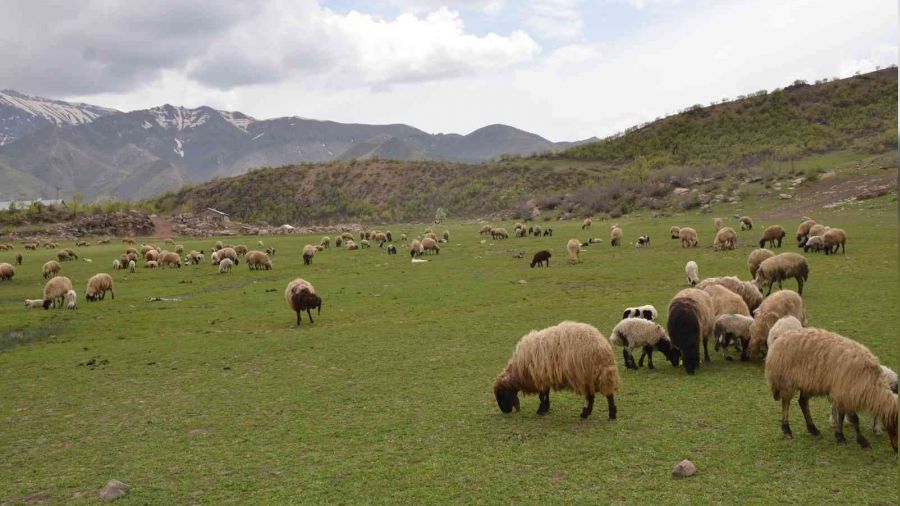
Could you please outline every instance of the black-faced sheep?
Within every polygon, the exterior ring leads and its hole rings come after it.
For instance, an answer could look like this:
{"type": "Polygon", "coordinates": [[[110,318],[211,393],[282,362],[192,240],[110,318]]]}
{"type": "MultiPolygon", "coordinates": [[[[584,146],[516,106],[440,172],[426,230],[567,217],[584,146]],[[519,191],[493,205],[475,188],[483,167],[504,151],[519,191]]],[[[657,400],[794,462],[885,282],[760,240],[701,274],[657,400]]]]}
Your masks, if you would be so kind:
{"type": "Polygon", "coordinates": [[[553,233],[553,229],[549,227],[545,229],[544,228],[543,235],[545,237],[552,237],[553,233]]]}
{"type": "Polygon", "coordinates": [[[740,227],[742,231],[751,230],[752,230],[753,226],[752,219],[747,216],[743,216],[740,218],[740,222],[741,226],[740,227]]]}
{"type": "Polygon", "coordinates": [[[731,227],[722,227],[717,232],[714,238],[713,246],[715,251],[726,250],[734,250],[736,246],[737,235],[731,227]]]}
{"type": "Polygon", "coordinates": [[[709,362],[708,345],[708,338],[713,334],[715,317],[713,302],[708,294],[704,291],[692,288],[687,288],[678,292],[669,304],[668,313],[667,331],[674,346],[680,351],[683,358],[685,370],[689,375],[693,375],[700,364],[699,355],[699,347],[702,340],[704,351],[704,360],[709,362]]]}
{"type": "Polygon", "coordinates": [[[111,276],[105,273],[98,273],[90,278],[87,283],[85,294],[85,300],[90,301],[103,300],[107,291],[111,293],[112,299],[115,299],[113,288],[113,280],[111,276]]]}
{"type": "Polygon", "coordinates": [[[652,358],[654,348],[663,353],[673,366],[677,366],[680,359],[680,353],[672,346],[671,342],[662,327],[653,321],[641,318],[629,318],[621,320],[614,328],[610,336],[611,344],[623,347],[623,358],[627,368],[636,369],[643,366],[644,359],[648,357],[648,368],[654,369],[652,358]],[[631,351],[636,348],[642,348],[642,355],[636,364],[631,351]]]}
{"type": "Polygon", "coordinates": [[[614,247],[620,246],[621,241],[622,231],[617,225],[613,225],[611,229],[610,238],[610,245],[614,247]]]}
{"type": "Polygon", "coordinates": [[[796,279],[798,286],[798,293],[802,295],[804,283],[808,280],[809,272],[809,266],[804,256],[796,253],[786,252],[764,260],[759,266],[753,283],[761,290],[768,285],[767,296],[771,293],[773,284],[777,282],[781,290],[784,280],[792,278],[796,279]]]}
{"type": "Polygon", "coordinates": [[[296,278],[287,285],[284,295],[286,301],[288,305],[296,314],[296,325],[299,327],[301,323],[301,315],[302,311],[306,311],[309,317],[310,323],[314,323],[311,314],[311,308],[317,308],[317,314],[321,314],[321,309],[322,301],[311,284],[302,278],[296,278]]]}
{"type": "Polygon", "coordinates": [[[685,272],[690,285],[692,287],[696,286],[699,282],[698,267],[697,263],[692,260],[688,261],[685,267],[685,272]]]}
{"type": "Polygon", "coordinates": [[[823,234],[823,248],[826,254],[827,255],[832,253],[836,254],[839,248],[845,254],[846,233],[843,229],[833,228],[823,234]]]}
{"type": "Polygon", "coordinates": [[[739,349],[741,362],[748,360],[749,353],[750,328],[754,320],[752,317],[740,314],[722,314],[717,317],[714,324],[715,348],[716,352],[722,347],[726,353],[726,360],[731,360],[731,356],[727,356],[727,351],[732,342],[739,349]]]}
{"type": "Polygon", "coordinates": [[[786,316],[794,316],[802,323],[806,323],[805,310],[801,297],[797,293],[790,290],[782,290],[764,300],[756,312],[750,331],[750,358],[756,360],[760,356],[763,346],[767,343],[769,332],[778,320],[786,316]]]}
{"type": "Polygon", "coordinates": [[[648,304],[642,306],[626,308],[623,313],[622,319],[635,318],[641,318],[646,320],[655,321],[658,315],[656,308],[652,305],[648,304]]]}
{"type": "Polygon", "coordinates": [[[848,415],[856,433],[856,440],[864,449],[871,446],[860,431],[858,412],[868,411],[881,420],[890,437],[893,449],[897,453],[898,395],[893,392],[877,358],[863,345],[849,338],[819,328],[806,328],[787,332],[777,339],[770,350],[765,363],[766,380],[775,400],[781,400],[782,406],[781,428],[786,437],[793,437],[788,417],[790,402],[799,391],[799,405],[804,416],[808,432],[813,435],[819,435],[819,431],[814,424],[809,409],[809,398],[816,396],[827,396],[835,405],[838,412],[835,430],[835,436],[838,444],[844,444],[843,426],[844,416],[848,415]]]}
{"type": "Polygon", "coordinates": [[[810,229],[817,223],[811,219],[807,219],[798,226],[796,234],[796,239],[798,244],[801,244],[805,242],[809,235],[810,229]]]}
{"type": "Polygon", "coordinates": [[[61,270],[60,264],[57,261],[51,260],[43,264],[42,268],[43,278],[47,279],[57,275],[61,270]]]}
{"type": "Polygon", "coordinates": [[[684,227],[679,230],[679,239],[681,240],[681,244],[683,248],[694,247],[699,247],[699,241],[697,233],[693,228],[689,227],[684,227]]]}
{"type": "Polygon", "coordinates": [[[738,295],[743,299],[751,313],[759,306],[763,299],[762,294],[753,281],[742,281],[736,277],[732,276],[726,277],[718,277],[706,278],[696,285],[696,288],[701,290],[710,284],[722,285],[738,295]]]}
{"type": "Polygon", "coordinates": [[[672,239],[679,239],[680,235],[679,236],[681,228],[677,226],[671,226],[669,230],[671,240],[672,239]]]}
{"type": "Polygon", "coordinates": [[[578,256],[581,250],[581,245],[577,239],[570,239],[567,243],[567,247],[568,259],[569,263],[574,264],[579,261],[578,256]]]}
{"type": "Polygon", "coordinates": [[[755,279],[759,266],[765,260],[776,255],[770,250],[761,248],[753,250],[748,256],[747,265],[750,271],[750,278],[755,279]]]}
{"type": "Polygon", "coordinates": [[[424,255],[424,250],[422,244],[419,240],[415,239],[410,243],[410,254],[412,258],[419,257],[424,255]]]}
{"type": "Polygon", "coordinates": [[[303,261],[304,265],[311,265],[313,259],[317,251],[315,247],[309,244],[308,244],[303,247],[302,253],[303,261]]]}
{"type": "Polygon", "coordinates": [[[786,234],[783,228],[778,225],[773,225],[766,228],[759,242],[759,248],[765,248],[767,242],[771,247],[781,247],[782,241],[786,234]]]}
{"type": "Polygon", "coordinates": [[[335,246],[338,248],[342,247],[343,241],[345,240],[341,237],[339,236],[335,238],[335,246]]]}
{"type": "Polygon", "coordinates": [[[391,231],[386,231],[385,234],[386,237],[388,242],[392,242],[393,240],[392,234],[391,231]]]}
{"type": "Polygon", "coordinates": [[[595,327],[583,323],[564,321],[557,325],[528,333],[518,343],[512,357],[493,383],[493,391],[500,410],[505,413],[520,409],[518,392],[528,395],[537,394],[541,400],[537,413],[540,417],[550,410],[550,390],[571,390],[586,397],[586,404],[581,413],[581,418],[587,418],[592,413],[595,395],[599,393],[607,398],[610,420],[615,420],[618,412],[613,398],[620,385],[620,379],[610,343],[595,327]]]}
{"type": "Polygon", "coordinates": [[[583,220],[582,229],[582,230],[591,228],[592,224],[592,218],[588,217],[583,220]]]}
{"type": "Polygon", "coordinates": [[[548,268],[549,266],[549,260],[551,257],[551,253],[546,250],[542,250],[535,253],[530,265],[533,269],[536,265],[543,268],[545,263],[548,268]]]}
{"type": "Polygon", "coordinates": [[[48,309],[52,306],[62,308],[68,292],[73,289],[73,287],[70,279],[63,276],[56,276],[49,280],[45,285],[43,289],[43,305],[44,309],[48,309]]]}
{"type": "Polygon", "coordinates": [[[388,254],[391,255],[396,255],[397,253],[397,249],[395,245],[393,244],[389,244],[387,250],[388,254]]]}

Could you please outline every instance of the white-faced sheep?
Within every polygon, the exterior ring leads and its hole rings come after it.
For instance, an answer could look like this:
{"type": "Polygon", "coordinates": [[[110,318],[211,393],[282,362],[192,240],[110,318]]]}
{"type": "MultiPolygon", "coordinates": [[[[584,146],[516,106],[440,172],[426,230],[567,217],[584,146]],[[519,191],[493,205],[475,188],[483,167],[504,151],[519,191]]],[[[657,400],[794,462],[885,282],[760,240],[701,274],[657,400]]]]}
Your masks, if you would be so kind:
{"type": "Polygon", "coordinates": [[[614,247],[620,246],[622,233],[622,229],[617,225],[613,225],[611,229],[610,236],[610,245],[614,247]]]}
{"type": "Polygon", "coordinates": [[[245,262],[250,270],[272,270],[272,262],[268,255],[262,251],[255,250],[253,251],[249,251],[244,257],[245,262]]]}
{"type": "Polygon", "coordinates": [[[681,240],[681,244],[683,248],[694,247],[699,247],[699,241],[697,233],[693,228],[689,227],[684,227],[679,230],[679,239],[681,240]]]}
{"type": "Polygon", "coordinates": [[[786,316],[794,316],[802,323],[806,323],[805,309],[801,298],[797,293],[790,290],[782,290],[764,300],[756,312],[751,328],[750,343],[750,358],[755,360],[759,358],[763,348],[766,344],[770,330],[778,320],[786,316]]]}
{"type": "Polygon", "coordinates": [[[627,368],[636,369],[643,366],[644,359],[648,357],[648,368],[654,369],[652,358],[654,348],[663,353],[673,366],[677,366],[680,359],[680,354],[672,345],[663,328],[655,322],[641,318],[630,318],[621,320],[614,328],[610,336],[611,344],[623,347],[623,357],[627,368]],[[637,348],[643,349],[639,360],[636,364],[631,351],[637,348]]]}
{"type": "Polygon", "coordinates": [[[301,315],[302,311],[306,311],[311,324],[312,322],[311,311],[312,307],[317,309],[317,314],[321,314],[321,309],[322,301],[312,285],[302,278],[296,278],[287,285],[284,295],[286,301],[288,305],[296,314],[296,325],[299,327],[301,323],[301,315]]]}
{"type": "Polygon", "coordinates": [[[568,260],[570,264],[576,264],[579,260],[578,256],[581,250],[581,246],[580,242],[576,239],[570,239],[567,243],[568,260]]]}
{"type": "Polygon", "coordinates": [[[530,267],[534,268],[535,266],[544,267],[544,266],[549,267],[549,260],[552,256],[550,252],[546,250],[542,250],[535,253],[531,262],[530,267]]]}
{"type": "Polygon", "coordinates": [[[129,260],[128,265],[128,269],[130,273],[135,273],[136,267],[136,261],[132,259],[133,260],[129,260]]]}
{"type": "Polygon", "coordinates": [[[61,308],[68,292],[74,288],[69,278],[62,276],[56,276],[49,280],[45,285],[43,289],[43,305],[44,309],[48,309],[52,306],[61,308]]]}
{"type": "Polygon", "coordinates": [[[742,216],[739,221],[740,221],[740,227],[742,231],[751,230],[752,230],[753,226],[753,223],[751,218],[747,216],[742,216]]]}
{"type": "Polygon", "coordinates": [[[118,259],[114,259],[112,264],[113,270],[119,270],[123,269],[123,266],[120,260],[118,259]]]}
{"type": "Polygon", "coordinates": [[[770,350],[773,344],[780,336],[789,331],[803,328],[803,323],[798,319],[792,315],[788,315],[777,320],[771,327],[768,333],[766,341],[768,350],[769,348],[770,350]]]}
{"type": "Polygon", "coordinates": [[[708,344],[709,336],[713,335],[715,318],[713,302],[708,294],[704,291],[692,288],[687,288],[678,292],[669,304],[668,311],[667,331],[674,346],[680,351],[684,361],[685,370],[689,375],[693,375],[700,364],[699,355],[699,347],[702,340],[704,351],[704,360],[709,363],[708,344]]]}
{"type": "Polygon", "coordinates": [[[85,293],[85,299],[89,301],[104,300],[106,291],[110,292],[112,299],[115,299],[113,288],[113,279],[109,274],[103,273],[97,273],[88,280],[85,293]]]}
{"type": "Polygon", "coordinates": [[[423,251],[427,253],[440,254],[440,247],[434,239],[430,238],[424,238],[421,243],[423,251]]]}
{"type": "Polygon", "coordinates": [[[861,447],[867,448],[871,446],[860,430],[858,412],[866,411],[881,419],[890,437],[892,447],[897,453],[898,396],[891,388],[878,360],[865,346],[849,338],[819,328],[806,328],[785,333],[774,342],[766,359],[765,368],[766,381],[775,400],[781,400],[782,406],[781,428],[786,437],[793,437],[788,417],[790,402],[799,391],[799,405],[806,421],[807,431],[813,435],[821,434],[813,422],[809,408],[809,398],[816,396],[827,396],[835,405],[837,412],[835,435],[838,444],[844,444],[843,425],[845,415],[847,415],[856,432],[856,440],[861,447]]]}
{"type": "Polygon", "coordinates": [[[736,277],[732,276],[726,277],[718,277],[706,278],[696,285],[696,289],[702,289],[711,284],[722,285],[738,295],[743,299],[751,313],[759,306],[763,299],[762,294],[753,281],[742,281],[736,277]]]}
{"type": "Polygon", "coordinates": [[[714,238],[713,246],[715,251],[726,250],[734,250],[736,246],[737,236],[736,232],[730,227],[722,227],[717,232],[714,238]]]}
{"type": "Polygon", "coordinates": [[[6,280],[10,280],[14,277],[16,273],[15,268],[11,264],[7,263],[0,263],[0,281],[6,280]]]}
{"type": "Polygon", "coordinates": [[[716,231],[718,232],[723,226],[723,221],[721,218],[717,217],[715,218],[714,219],[714,226],[716,231]]]}
{"type": "Polygon", "coordinates": [[[179,254],[174,252],[165,251],[160,254],[158,262],[163,267],[174,267],[181,268],[182,262],[179,254]]]}
{"type": "Polygon", "coordinates": [[[798,286],[798,293],[802,295],[804,283],[808,280],[809,272],[809,266],[804,256],[796,253],[786,252],[764,260],[759,266],[753,283],[761,290],[768,285],[768,289],[767,296],[771,293],[773,284],[777,282],[781,290],[784,280],[792,278],[796,279],[798,286]]]}
{"type": "Polygon", "coordinates": [[[410,254],[413,258],[422,256],[424,254],[424,250],[422,244],[419,240],[415,239],[410,243],[410,254]]]}
{"type": "Polygon", "coordinates": [[[754,320],[752,317],[740,314],[721,314],[716,319],[714,325],[715,347],[715,352],[722,348],[726,354],[726,360],[731,360],[731,357],[727,355],[728,348],[733,342],[739,351],[741,361],[746,361],[748,357],[750,334],[750,328],[754,320]]]}
{"type": "Polygon", "coordinates": [[[583,220],[582,226],[582,230],[591,228],[592,224],[592,218],[588,217],[583,220]]]}
{"type": "Polygon", "coordinates": [[[845,254],[846,233],[843,229],[833,228],[823,234],[823,247],[826,254],[836,254],[839,248],[845,254]]]}
{"type": "Polygon", "coordinates": [[[776,247],[780,248],[782,244],[782,241],[786,234],[783,228],[779,225],[772,225],[765,229],[761,238],[759,241],[759,248],[765,248],[767,242],[772,249],[776,247]]]}
{"type": "Polygon", "coordinates": [[[698,271],[698,264],[692,260],[688,261],[685,267],[685,272],[690,285],[692,287],[696,286],[700,282],[698,271]]]}
{"type": "Polygon", "coordinates": [[[810,229],[816,224],[816,221],[811,219],[807,219],[798,226],[796,234],[796,239],[798,244],[803,244],[808,237],[810,229]]]}
{"type": "Polygon", "coordinates": [[[671,226],[669,230],[671,240],[672,239],[678,239],[679,237],[680,231],[680,227],[676,226],[671,226]]]}
{"type": "Polygon", "coordinates": [[[750,278],[755,279],[759,266],[762,262],[776,255],[769,249],[760,248],[753,251],[748,255],[747,265],[750,271],[750,278]]]}
{"type": "Polygon", "coordinates": [[[57,261],[51,260],[43,264],[42,268],[43,278],[47,279],[57,275],[62,270],[60,265],[57,261]]]}
{"type": "Polygon", "coordinates": [[[303,247],[302,254],[304,265],[311,265],[314,257],[317,251],[313,245],[308,244],[303,247]]]}
{"type": "Polygon", "coordinates": [[[564,321],[556,325],[540,330],[531,331],[519,341],[511,358],[493,383],[493,391],[500,410],[505,413],[520,409],[518,394],[539,395],[540,403],[537,413],[540,417],[550,410],[550,390],[571,390],[586,397],[586,404],[579,415],[584,419],[591,415],[596,392],[607,398],[610,421],[616,419],[617,413],[614,397],[620,386],[620,379],[611,344],[595,327],[583,323],[564,321]]]}
{"type": "Polygon", "coordinates": [[[224,258],[219,262],[218,267],[218,273],[220,274],[232,272],[231,271],[234,265],[230,258],[224,258]]]}
{"type": "Polygon", "coordinates": [[[646,320],[655,321],[658,315],[656,308],[652,305],[648,304],[646,305],[626,308],[623,313],[622,319],[637,318],[641,318],[646,320]]]}
{"type": "MultiPolygon", "coordinates": [[[[882,372],[885,379],[888,383],[893,393],[898,393],[898,376],[896,372],[889,368],[883,365],[881,365],[882,372]]],[[[835,403],[831,402],[831,412],[830,423],[832,427],[836,427],[839,413],[839,411],[835,403]]],[[[874,435],[882,435],[882,423],[881,419],[877,417],[873,417],[873,425],[872,430],[874,435]]]]}

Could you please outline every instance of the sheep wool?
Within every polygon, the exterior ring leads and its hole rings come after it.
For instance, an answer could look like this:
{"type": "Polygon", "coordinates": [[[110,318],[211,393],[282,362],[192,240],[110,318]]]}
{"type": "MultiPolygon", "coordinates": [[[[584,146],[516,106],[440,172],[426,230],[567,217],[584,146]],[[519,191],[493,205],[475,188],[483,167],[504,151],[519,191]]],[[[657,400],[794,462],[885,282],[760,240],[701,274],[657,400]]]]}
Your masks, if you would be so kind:
{"type": "Polygon", "coordinates": [[[708,350],[708,339],[714,330],[714,304],[710,297],[705,291],[693,288],[687,288],[678,292],[669,304],[668,311],[667,331],[674,346],[680,351],[684,361],[685,371],[692,376],[699,367],[699,347],[702,340],[704,351],[704,358],[706,362],[710,361],[708,350]]]}
{"type": "Polygon", "coordinates": [[[753,250],[748,256],[747,265],[750,271],[750,278],[755,279],[759,266],[763,261],[776,255],[770,250],[762,248],[753,250]]]}
{"type": "Polygon", "coordinates": [[[768,291],[766,295],[771,294],[773,284],[777,282],[781,290],[784,280],[794,278],[798,284],[798,293],[802,295],[804,283],[808,280],[809,274],[809,266],[804,256],[796,253],[786,252],[764,260],[758,267],[754,283],[760,290],[768,286],[768,291]]]}
{"type": "Polygon", "coordinates": [[[109,274],[103,273],[97,273],[88,280],[85,292],[85,299],[89,301],[102,300],[105,298],[105,293],[109,291],[113,300],[115,297],[113,287],[113,279],[109,274]]]}
{"type": "Polygon", "coordinates": [[[751,316],[749,309],[742,297],[721,285],[711,284],[704,287],[703,289],[712,299],[714,308],[715,316],[726,314],[737,314],[749,317],[751,316]]]}
{"type": "Polygon", "coordinates": [[[47,279],[57,275],[61,270],[61,265],[57,261],[51,260],[43,264],[42,268],[43,278],[47,279]]]}
{"type": "Polygon", "coordinates": [[[44,309],[49,309],[51,305],[61,308],[67,292],[73,289],[71,281],[68,277],[60,276],[56,276],[49,280],[45,285],[43,289],[43,305],[44,309]]]}
{"type": "Polygon", "coordinates": [[[806,323],[805,311],[802,299],[797,293],[790,290],[782,290],[771,296],[766,298],[759,307],[750,330],[750,358],[755,359],[759,358],[763,346],[767,343],[769,331],[778,320],[786,316],[794,316],[802,323],[806,323]]]}
{"type": "Polygon", "coordinates": [[[698,266],[695,261],[691,260],[692,261],[688,261],[685,267],[685,272],[687,276],[690,286],[694,287],[699,283],[698,266]]]}
{"type": "Polygon", "coordinates": [[[681,240],[681,244],[683,248],[694,247],[699,247],[699,241],[697,233],[693,228],[688,227],[684,227],[679,230],[679,239],[681,240]]]}
{"type": "Polygon", "coordinates": [[[772,225],[765,229],[761,238],[759,241],[759,248],[764,248],[768,242],[771,247],[776,247],[780,248],[782,244],[782,241],[786,234],[783,228],[778,225],[772,225]]]}
{"type": "Polygon", "coordinates": [[[777,320],[768,332],[767,339],[767,348],[770,349],[775,341],[782,335],[787,332],[793,330],[797,330],[803,328],[802,322],[795,317],[790,315],[788,315],[777,320]]]}
{"type": "Polygon", "coordinates": [[[500,410],[505,413],[520,409],[518,392],[528,395],[537,394],[540,399],[539,416],[547,413],[550,408],[550,390],[571,390],[586,397],[586,404],[581,413],[581,418],[587,418],[592,413],[595,395],[599,393],[607,398],[610,420],[616,419],[617,409],[613,397],[620,387],[620,379],[610,342],[594,327],[587,324],[569,321],[564,321],[556,325],[540,330],[531,331],[518,342],[510,360],[493,383],[493,390],[500,410]]]}
{"type": "Polygon", "coordinates": [[[7,280],[11,280],[15,276],[16,272],[14,267],[11,264],[3,262],[5,263],[0,263],[0,281],[7,280]]]}
{"type": "Polygon", "coordinates": [[[574,264],[580,262],[578,257],[581,250],[581,244],[578,240],[573,238],[568,241],[566,246],[568,254],[568,259],[569,263],[574,264]]]}
{"type": "Polygon", "coordinates": [[[736,246],[737,235],[731,227],[721,227],[717,232],[714,238],[714,242],[713,246],[715,251],[726,250],[734,250],[736,246]]]}
{"type": "Polygon", "coordinates": [[[751,313],[759,306],[763,299],[761,292],[752,281],[742,281],[736,277],[732,276],[726,277],[717,277],[707,278],[701,281],[695,288],[702,289],[711,284],[716,284],[724,286],[733,292],[741,296],[751,313]]]}
{"type": "Polygon", "coordinates": [[[620,321],[614,328],[610,337],[611,344],[623,347],[623,358],[627,368],[636,369],[643,366],[644,359],[648,357],[648,369],[654,369],[652,358],[654,348],[663,353],[673,366],[677,366],[681,355],[672,345],[663,328],[653,321],[641,318],[628,318],[620,321]],[[631,351],[636,348],[642,348],[642,355],[636,364],[631,351]]]}
{"type": "Polygon", "coordinates": [[[424,252],[428,253],[439,254],[440,252],[440,248],[436,240],[430,237],[426,237],[426,238],[422,240],[421,245],[424,252]]]}

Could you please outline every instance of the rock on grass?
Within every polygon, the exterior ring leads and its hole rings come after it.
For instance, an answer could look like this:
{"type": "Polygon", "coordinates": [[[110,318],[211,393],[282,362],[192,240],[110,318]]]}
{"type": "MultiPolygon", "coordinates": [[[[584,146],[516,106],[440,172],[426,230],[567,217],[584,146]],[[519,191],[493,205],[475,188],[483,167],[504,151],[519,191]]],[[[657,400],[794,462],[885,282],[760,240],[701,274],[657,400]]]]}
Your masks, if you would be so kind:
{"type": "Polygon", "coordinates": [[[680,462],[673,468],[672,472],[672,476],[678,478],[684,478],[692,475],[696,472],[696,468],[694,464],[689,460],[685,459],[680,462]]]}
{"type": "Polygon", "coordinates": [[[130,486],[118,480],[110,480],[100,492],[98,497],[100,501],[107,502],[113,501],[125,495],[130,486]]]}

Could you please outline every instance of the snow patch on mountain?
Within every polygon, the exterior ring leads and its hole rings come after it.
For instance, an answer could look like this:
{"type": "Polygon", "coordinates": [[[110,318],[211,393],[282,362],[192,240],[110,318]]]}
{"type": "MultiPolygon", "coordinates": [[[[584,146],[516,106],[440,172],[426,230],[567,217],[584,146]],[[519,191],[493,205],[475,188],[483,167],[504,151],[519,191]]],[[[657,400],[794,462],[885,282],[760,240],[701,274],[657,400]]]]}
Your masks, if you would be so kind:
{"type": "Polygon", "coordinates": [[[117,112],[116,110],[80,103],[70,103],[22,94],[13,90],[1,90],[0,95],[0,104],[15,108],[30,116],[42,118],[58,126],[69,125],[77,125],[91,122],[98,117],[117,112]]]}
{"type": "Polygon", "coordinates": [[[180,139],[176,138],[174,139],[175,143],[174,152],[183,158],[184,156],[183,142],[180,139]]]}
{"type": "Polygon", "coordinates": [[[242,131],[247,132],[247,127],[256,121],[255,119],[239,112],[223,111],[217,111],[224,119],[242,131]]]}

